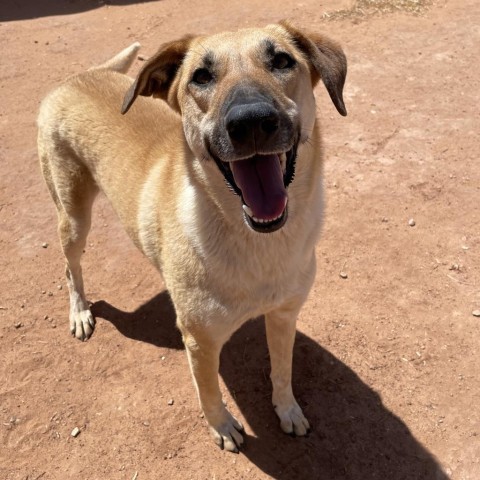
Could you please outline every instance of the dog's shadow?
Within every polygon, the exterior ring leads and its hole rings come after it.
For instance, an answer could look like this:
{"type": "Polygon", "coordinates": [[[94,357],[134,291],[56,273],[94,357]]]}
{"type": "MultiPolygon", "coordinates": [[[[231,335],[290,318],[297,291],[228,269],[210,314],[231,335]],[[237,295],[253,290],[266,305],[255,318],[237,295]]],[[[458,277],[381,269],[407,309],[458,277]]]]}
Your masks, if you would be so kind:
{"type": "MultiPolygon", "coordinates": [[[[263,320],[247,322],[232,338],[223,350],[220,373],[255,436],[247,436],[242,453],[267,474],[276,479],[417,480],[449,480],[437,461],[413,436],[406,425],[383,405],[380,396],[369,387],[348,367],[306,335],[297,332],[294,355],[293,386],[297,398],[312,426],[312,431],[307,438],[293,438],[282,433],[271,405],[270,367],[263,320]]],[[[162,292],[132,313],[123,312],[102,301],[91,306],[94,315],[109,321],[125,336],[159,346],[176,349],[183,348],[180,335],[175,326],[175,312],[168,293],[162,292]]]]}

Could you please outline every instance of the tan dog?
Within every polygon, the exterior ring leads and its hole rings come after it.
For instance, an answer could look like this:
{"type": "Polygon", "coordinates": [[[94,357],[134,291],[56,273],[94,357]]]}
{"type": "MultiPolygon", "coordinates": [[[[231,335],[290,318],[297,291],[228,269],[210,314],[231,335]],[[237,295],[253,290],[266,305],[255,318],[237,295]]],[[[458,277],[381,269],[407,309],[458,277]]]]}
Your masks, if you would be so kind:
{"type": "Polygon", "coordinates": [[[322,218],[322,152],[313,88],[321,78],[340,114],[346,114],[342,93],[346,72],[346,59],[339,45],[321,35],[307,35],[284,22],[277,25],[200,37],[188,37],[166,44],[144,66],[134,83],[124,74],[134,60],[139,44],[132,45],[107,63],[72,78],[48,95],[40,109],[38,145],[43,175],[57,207],[61,243],[66,259],[66,272],[70,294],[70,330],[80,340],[91,336],[95,323],[85,296],[80,261],[90,226],[92,204],[99,189],[105,193],[133,241],[160,270],[173,301],[200,403],[217,444],[235,452],[242,443],[242,425],[224,408],[218,382],[219,355],[224,342],[247,320],[264,314],[271,361],[272,401],[284,432],[305,435],[310,427],[293,395],[291,384],[292,353],[297,315],[306,298],[315,276],[315,248],[322,218]]]}

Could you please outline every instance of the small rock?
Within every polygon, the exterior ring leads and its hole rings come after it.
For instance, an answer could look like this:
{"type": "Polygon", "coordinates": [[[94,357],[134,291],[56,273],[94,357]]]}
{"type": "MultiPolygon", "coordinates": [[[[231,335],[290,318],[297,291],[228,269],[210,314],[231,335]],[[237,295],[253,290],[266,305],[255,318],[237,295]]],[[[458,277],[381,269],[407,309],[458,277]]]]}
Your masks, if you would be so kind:
{"type": "Polygon", "coordinates": [[[53,296],[53,292],[48,292],[48,296],[50,297],[53,296]]]}
{"type": "Polygon", "coordinates": [[[480,317],[480,310],[474,310],[472,313],[472,315],[476,317],[480,317]]]}
{"type": "Polygon", "coordinates": [[[173,399],[169,399],[171,400],[168,400],[168,405],[171,406],[174,404],[174,400],[173,399]]]}
{"type": "Polygon", "coordinates": [[[161,358],[162,361],[166,359],[165,358],[167,357],[163,356],[161,358]]]}
{"type": "Polygon", "coordinates": [[[137,57],[139,61],[145,61],[149,58],[144,56],[145,55],[138,55],[137,57]]]}
{"type": "Polygon", "coordinates": [[[23,325],[21,322],[18,322],[14,324],[14,327],[17,329],[21,328],[23,325]]]}
{"type": "Polygon", "coordinates": [[[50,245],[46,242],[43,242],[42,244],[42,248],[46,248],[50,245]]]}
{"type": "Polygon", "coordinates": [[[409,218],[408,224],[409,226],[414,227],[416,224],[415,220],[412,217],[410,220],[409,218]]]}
{"type": "Polygon", "coordinates": [[[72,430],[71,435],[73,437],[77,437],[80,433],[81,432],[79,428],[77,427],[76,427],[72,430]]]}
{"type": "Polygon", "coordinates": [[[145,426],[150,426],[150,422],[148,421],[144,421],[143,424],[145,426]]]}
{"type": "Polygon", "coordinates": [[[62,288],[62,285],[57,285],[57,289],[60,290],[62,290],[63,286],[62,288]]]}
{"type": "Polygon", "coordinates": [[[48,314],[47,316],[46,314],[44,317],[44,320],[48,320],[49,318],[48,314]]]}
{"type": "Polygon", "coordinates": [[[389,220],[388,217],[383,217],[382,220],[383,223],[388,223],[389,220]]]}
{"type": "Polygon", "coordinates": [[[348,278],[348,274],[347,273],[342,271],[342,272],[339,273],[339,275],[342,279],[346,279],[348,278]]]}

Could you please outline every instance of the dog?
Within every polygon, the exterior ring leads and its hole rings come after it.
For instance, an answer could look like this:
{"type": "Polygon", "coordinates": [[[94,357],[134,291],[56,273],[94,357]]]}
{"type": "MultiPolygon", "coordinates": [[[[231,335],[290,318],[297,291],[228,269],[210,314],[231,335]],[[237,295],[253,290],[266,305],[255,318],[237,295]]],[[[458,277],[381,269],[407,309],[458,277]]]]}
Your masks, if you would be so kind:
{"type": "Polygon", "coordinates": [[[90,226],[93,200],[100,189],[106,195],[134,243],[160,271],[173,302],[199,401],[216,444],[236,453],[243,442],[243,426],[225,407],[218,384],[219,355],[223,345],[245,321],[264,315],[271,363],[272,402],[283,432],[298,436],[306,435],[310,427],[293,394],[291,383],[293,349],[297,317],[312,285],[316,271],[315,248],[322,221],[322,147],[313,88],[321,79],[340,115],[347,115],[342,95],[347,69],[346,58],[339,44],[322,35],[305,33],[285,21],[262,28],[252,28],[206,36],[188,36],[166,43],[144,64],[135,80],[125,74],[135,59],[139,44],[134,44],[107,62],[71,78],[48,95],[41,104],[38,120],[38,151],[43,175],[57,209],[59,235],[66,262],[66,274],[70,298],[70,332],[81,341],[90,338],[96,324],[85,296],[80,261],[90,226]]]}

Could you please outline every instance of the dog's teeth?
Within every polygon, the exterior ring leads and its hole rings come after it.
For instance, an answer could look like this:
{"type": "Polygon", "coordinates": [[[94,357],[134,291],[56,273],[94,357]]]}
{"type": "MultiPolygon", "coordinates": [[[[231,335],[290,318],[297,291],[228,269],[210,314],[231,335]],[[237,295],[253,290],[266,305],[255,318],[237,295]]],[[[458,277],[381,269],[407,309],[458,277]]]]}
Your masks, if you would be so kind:
{"type": "Polygon", "coordinates": [[[249,217],[253,218],[254,216],[252,211],[251,208],[244,204],[242,207],[244,211],[249,217]]]}
{"type": "MultiPolygon", "coordinates": [[[[270,220],[264,219],[260,219],[252,215],[251,218],[255,223],[262,224],[267,224],[272,223],[280,219],[283,215],[283,213],[281,214],[275,218],[270,220]]],[[[244,209],[248,214],[247,210],[245,210],[245,208],[249,208],[245,206],[244,205],[244,209]]]]}
{"type": "Polygon", "coordinates": [[[249,215],[253,222],[257,223],[258,224],[270,224],[277,221],[281,219],[284,214],[284,212],[275,218],[271,219],[261,219],[254,216],[251,210],[248,206],[244,205],[243,204],[243,208],[245,212],[249,215]]]}

